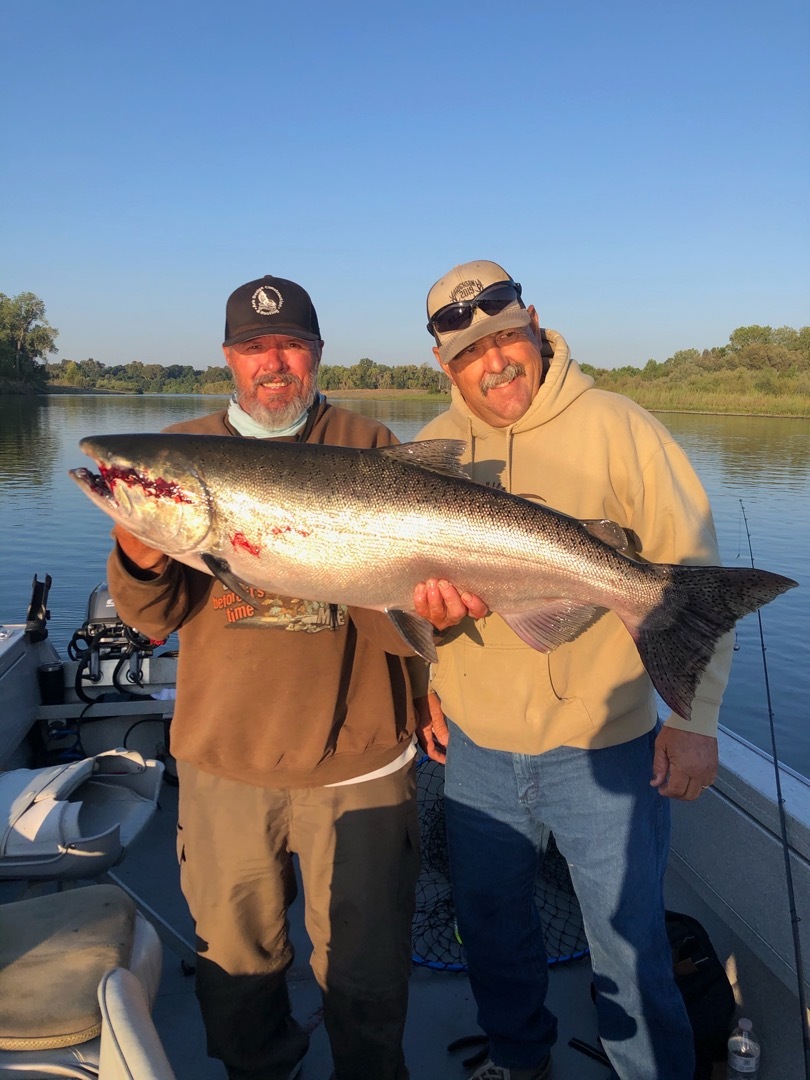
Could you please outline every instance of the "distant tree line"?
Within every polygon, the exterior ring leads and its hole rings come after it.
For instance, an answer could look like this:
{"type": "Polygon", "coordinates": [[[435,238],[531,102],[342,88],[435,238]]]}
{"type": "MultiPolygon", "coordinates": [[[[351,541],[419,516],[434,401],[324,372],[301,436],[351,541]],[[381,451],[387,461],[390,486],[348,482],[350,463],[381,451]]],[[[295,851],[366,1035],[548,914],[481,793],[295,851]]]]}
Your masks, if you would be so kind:
{"type": "Polygon", "coordinates": [[[752,325],[732,331],[727,345],[704,350],[690,349],[680,350],[667,360],[660,363],[650,358],[642,369],[633,366],[611,369],[601,369],[583,365],[590,373],[598,372],[600,378],[605,375],[622,378],[627,376],[639,377],[648,382],[656,379],[710,372],[752,370],[793,376],[810,371],[810,325],[797,330],[786,326],[774,329],[769,326],[752,325]]]}
{"type": "Polygon", "coordinates": [[[769,326],[753,325],[739,328],[731,334],[727,345],[701,351],[694,349],[680,350],[664,362],[649,360],[643,368],[629,366],[613,369],[602,369],[583,364],[583,370],[592,375],[599,387],[624,394],[650,410],[757,413],[802,416],[810,416],[810,325],[797,330],[787,327],[774,329],[769,326]]]}
{"type": "Polygon", "coordinates": [[[356,389],[395,390],[416,390],[429,393],[449,392],[450,381],[442,370],[429,364],[390,366],[376,363],[368,358],[363,358],[350,367],[322,365],[319,374],[319,386],[325,391],[356,389]]]}
{"type": "MultiPolygon", "coordinates": [[[[122,365],[104,365],[92,358],[84,361],[65,360],[45,364],[45,372],[50,383],[77,389],[143,393],[184,393],[229,394],[233,387],[230,370],[226,365],[200,370],[191,366],[147,364],[137,361],[122,365]]],[[[449,381],[442,371],[427,364],[393,367],[377,364],[366,358],[351,366],[320,366],[319,385],[325,391],[356,389],[393,390],[416,390],[428,393],[438,393],[449,388],[449,381]]]]}
{"type": "Polygon", "coordinates": [[[51,384],[86,390],[101,390],[131,393],[192,393],[229,394],[233,387],[230,370],[226,365],[197,369],[190,365],[172,365],[146,364],[140,361],[132,361],[127,364],[105,365],[91,358],[83,361],[67,360],[45,364],[48,379],[51,384]]]}
{"type": "MultiPolygon", "coordinates": [[[[628,395],[650,410],[762,413],[810,416],[810,325],[799,329],[753,325],[733,330],[726,345],[707,349],[682,349],[663,362],[649,359],[643,367],[599,368],[586,363],[581,365],[600,387],[628,395]]],[[[35,294],[26,292],[11,298],[0,292],[0,392],[45,389],[50,385],[77,389],[145,393],[199,393],[223,395],[231,392],[233,384],[227,365],[199,369],[189,365],[147,364],[137,360],[124,365],[105,365],[93,359],[47,362],[47,355],[56,352],[57,330],[46,321],[44,304],[35,294]]],[[[379,364],[366,357],[351,366],[322,365],[318,382],[325,391],[358,390],[407,390],[433,394],[448,391],[450,382],[439,368],[428,363],[393,366],[379,364]]]]}

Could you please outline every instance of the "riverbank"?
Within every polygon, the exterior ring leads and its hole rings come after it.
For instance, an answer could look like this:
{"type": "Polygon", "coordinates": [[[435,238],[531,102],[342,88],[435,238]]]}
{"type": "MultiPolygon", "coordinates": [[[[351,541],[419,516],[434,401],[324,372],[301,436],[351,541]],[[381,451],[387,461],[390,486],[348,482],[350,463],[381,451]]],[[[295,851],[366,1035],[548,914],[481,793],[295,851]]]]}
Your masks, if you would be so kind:
{"type": "Polygon", "coordinates": [[[363,400],[364,399],[382,401],[389,400],[423,402],[446,402],[449,406],[450,398],[449,392],[428,392],[423,390],[395,389],[331,389],[324,392],[328,398],[333,399],[363,400]]]}
{"type": "Polygon", "coordinates": [[[125,394],[138,393],[140,391],[123,391],[97,388],[87,389],[49,384],[47,387],[36,392],[41,396],[64,395],[72,396],[81,395],[109,395],[120,396],[125,394]]]}
{"type": "MultiPolygon", "coordinates": [[[[696,408],[683,404],[675,394],[668,404],[661,403],[664,397],[659,391],[648,395],[641,392],[631,394],[624,391],[625,395],[650,412],[665,414],[676,414],[702,416],[757,417],[771,417],[781,419],[810,419],[810,400],[806,412],[780,411],[778,398],[773,401],[774,409],[765,408],[759,396],[747,409],[742,401],[737,400],[724,407],[718,404],[715,408],[700,407],[696,408]]],[[[450,394],[441,392],[427,393],[418,390],[336,389],[325,392],[331,400],[365,399],[378,401],[403,400],[450,403],[450,394]]]]}
{"type": "Polygon", "coordinates": [[[105,389],[88,389],[59,385],[49,384],[45,386],[34,386],[30,384],[5,378],[0,378],[0,397],[9,396],[17,396],[30,397],[60,395],[120,395],[127,392],[105,389]]]}
{"type": "MultiPolygon", "coordinates": [[[[86,396],[106,395],[123,396],[137,394],[147,397],[167,397],[173,395],[164,393],[156,394],[135,390],[116,390],[97,388],[79,388],[62,384],[49,384],[42,388],[0,379],[0,396],[53,396],[57,395],[86,396]]],[[[365,399],[381,401],[390,400],[405,400],[417,402],[428,401],[450,401],[449,393],[416,390],[358,389],[338,389],[325,392],[330,399],[365,399]]],[[[221,393],[208,395],[204,390],[196,391],[203,396],[222,397],[221,393]]]]}
{"type": "MultiPolygon", "coordinates": [[[[761,393],[746,400],[745,395],[739,395],[732,400],[707,402],[703,396],[699,408],[685,401],[683,392],[675,389],[669,394],[657,388],[619,389],[601,387],[627,396],[649,411],[658,414],[676,414],[702,416],[759,417],[802,420],[810,419],[810,398],[797,409],[795,394],[782,400],[778,396],[766,399],[761,393]]],[[[408,401],[417,402],[450,403],[450,393],[403,389],[331,389],[324,392],[332,400],[408,401]]],[[[81,396],[127,396],[134,393],[146,397],[169,397],[173,395],[93,388],[79,388],[65,385],[53,384],[40,388],[0,378],[0,396],[53,396],[58,395],[81,396]]],[[[199,390],[201,396],[224,397],[222,393],[208,395],[199,390]]]]}

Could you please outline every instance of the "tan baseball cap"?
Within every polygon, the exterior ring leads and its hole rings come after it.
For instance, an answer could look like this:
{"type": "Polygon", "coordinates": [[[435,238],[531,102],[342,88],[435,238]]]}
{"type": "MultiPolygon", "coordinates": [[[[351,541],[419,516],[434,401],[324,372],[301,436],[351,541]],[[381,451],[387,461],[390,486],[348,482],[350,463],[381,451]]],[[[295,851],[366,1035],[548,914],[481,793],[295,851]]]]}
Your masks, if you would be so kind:
{"type": "Polygon", "coordinates": [[[428,330],[436,340],[441,361],[447,364],[464,349],[481,338],[505,329],[524,327],[530,324],[531,318],[521,299],[521,289],[504,268],[495,262],[478,260],[456,266],[432,286],[427,297],[428,330]],[[438,331],[433,323],[434,317],[446,307],[454,307],[453,313],[463,325],[457,330],[438,331]],[[481,306],[475,303],[480,294],[496,285],[504,286],[503,292],[494,289],[481,306]],[[502,302],[503,306],[490,315],[486,310],[487,302],[492,309],[502,302]],[[471,313],[464,306],[472,304],[471,320],[464,326],[471,313]],[[515,298],[510,300],[510,289],[515,298]]]}

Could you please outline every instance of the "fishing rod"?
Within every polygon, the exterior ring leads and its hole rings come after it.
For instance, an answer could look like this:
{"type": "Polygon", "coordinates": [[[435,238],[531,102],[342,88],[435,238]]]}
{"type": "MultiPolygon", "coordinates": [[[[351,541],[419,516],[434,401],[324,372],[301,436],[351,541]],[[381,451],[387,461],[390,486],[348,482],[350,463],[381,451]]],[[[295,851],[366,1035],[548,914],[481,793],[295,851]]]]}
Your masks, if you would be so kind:
{"type": "MultiPolygon", "coordinates": [[[[783,852],[797,974],[799,1003],[802,1027],[806,1079],[810,1080],[810,1029],[807,1018],[807,1005],[804,987],[805,982],[799,931],[800,918],[797,911],[787,829],[787,822],[782,791],[774,718],[770,688],[761,610],[757,609],[757,614],[767,703],[779,818],[783,852]]],[[[743,500],[739,499],[749,550],[751,568],[755,568],[751,537],[743,500]]]]}

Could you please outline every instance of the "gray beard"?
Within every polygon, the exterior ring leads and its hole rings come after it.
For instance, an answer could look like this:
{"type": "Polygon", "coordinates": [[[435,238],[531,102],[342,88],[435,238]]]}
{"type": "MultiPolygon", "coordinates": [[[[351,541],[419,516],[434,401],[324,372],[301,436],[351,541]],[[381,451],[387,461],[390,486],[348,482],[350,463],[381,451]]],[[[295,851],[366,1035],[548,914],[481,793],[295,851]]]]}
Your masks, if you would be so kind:
{"type": "MultiPolygon", "coordinates": [[[[317,394],[317,385],[314,377],[305,382],[294,376],[286,376],[286,382],[295,384],[298,392],[286,405],[273,408],[262,404],[255,399],[247,402],[240,396],[238,403],[243,410],[270,432],[284,431],[303,418],[312,405],[317,394]]],[[[254,385],[261,385],[260,379],[254,385]]]]}

